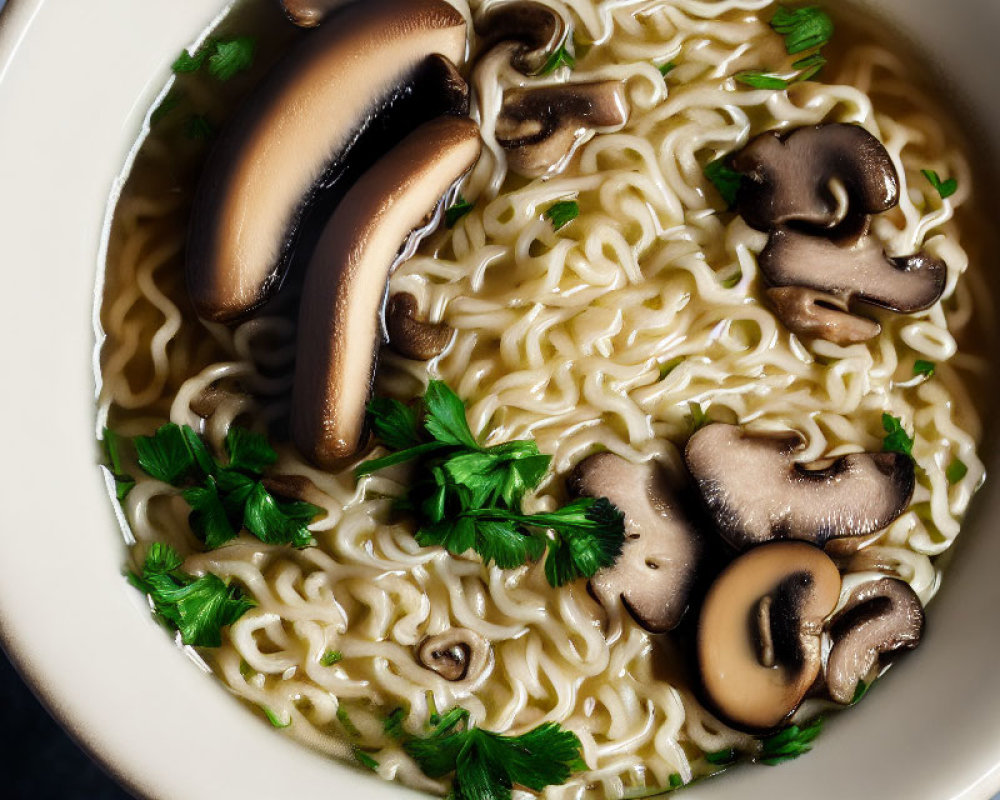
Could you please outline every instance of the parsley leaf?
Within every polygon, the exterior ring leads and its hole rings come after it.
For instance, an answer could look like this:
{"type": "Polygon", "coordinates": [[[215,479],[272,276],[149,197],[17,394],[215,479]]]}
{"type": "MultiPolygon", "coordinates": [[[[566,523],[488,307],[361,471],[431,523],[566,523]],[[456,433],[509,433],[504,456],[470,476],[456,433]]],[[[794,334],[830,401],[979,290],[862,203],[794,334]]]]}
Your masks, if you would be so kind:
{"type": "Polygon", "coordinates": [[[196,465],[195,459],[187,440],[180,427],[174,424],[168,424],[159,428],[152,437],[140,436],[133,439],[140,467],[153,478],[175,486],[188,477],[196,465]]]}
{"type": "Polygon", "coordinates": [[[404,738],[406,734],[402,724],[407,714],[405,708],[395,708],[387,717],[384,721],[383,728],[386,735],[391,738],[396,740],[400,740],[404,738]]]}
{"type": "Polygon", "coordinates": [[[744,177],[728,165],[726,155],[706,164],[703,170],[705,176],[715,187],[725,202],[728,208],[732,208],[736,202],[738,193],[744,177]]]}
{"type": "Polygon", "coordinates": [[[519,736],[506,736],[476,728],[457,729],[464,722],[467,726],[468,713],[461,709],[455,709],[442,718],[435,729],[427,737],[409,737],[404,742],[404,748],[426,775],[436,779],[455,772],[453,791],[455,800],[508,800],[515,785],[539,792],[548,786],[563,784],[574,771],[588,769],[581,756],[581,743],[576,735],[555,723],[545,723],[519,736]]]}
{"type": "Polygon", "coordinates": [[[554,231],[558,231],[570,222],[578,217],[580,213],[579,205],[577,201],[572,200],[557,202],[544,211],[544,216],[549,219],[553,227],[554,231]]]}
{"type": "Polygon", "coordinates": [[[816,6],[811,6],[793,9],[780,5],[770,22],[771,28],[783,36],[787,53],[791,55],[825,45],[832,38],[834,27],[832,20],[823,10],[816,6]]]}
{"type": "Polygon", "coordinates": [[[459,220],[471,212],[476,204],[469,202],[463,195],[459,194],[454,203],[445,210],[445,223],[448,228],[453,228],[459,220]]]}
{"type": "Polygon", "coordinates": [[[815,719],[805,726],[792,725],[762,740],[762,749],[758,762],[772,766],[788,761],[808,752],[812,749],[812,743],[818,736],[822,730],[824,719],[820,716],[815,719]]]}
{"type": "Polygon", "coordinates": [[[155,125],[168,115],[171,111],[179,105],[181,98],[176,92],[169,92],[156,108],[152,112],[150,116],[150,124],[155,125]]]}
{"type": "Polygon", "coordinates": [[[883,440],[882,452],[897,452],[905,455],[912,456],[913,439],[908,435],[903,427],[900,419],[887,413],[882,413],[882,424],[886,434],[883,440]]]}
{"type": "Polygon", "coordinates": [[[661,74],[665,79],[669,74],[672,71],[677,67],[676,63],[672,61],[668,61],[658,67],[661,74]]]}
{"type": "Polygon", "coordinates": [[[786,89],[791,84],[792,80],[759,70],[745,70],[735,74],[736,81],[757,89],[786,89]]]}
{"type": "Polygon", "coordinates": [[[446,444],[478,449],[479,446],[468,425],[464,403],[443,381],[431,380],[428,385],[424,399],[428,414],[425,424],[426,429],[437,441],[446,444]]]}
{"type": "Polygon", "coordinates": [[[214,477],[209,476],[204,486],[191,487],[182,493],[192,510],[188,521],[194,532],[211,550],[221,546],[237,536],[241,527],[238,522],[234,523],[220,496],[217,483],[214,477]]]}
{"type": "Polygon", "coordinates": [[[280,729],[289,727],[292,723],[290,717],[286,722],[268,707],[261,706],[261,709],[272,726],[280,729]]]}
{"type": "Polygon", "coordinates": [[[731,764],[736,761],[736,752],[731,747],[723,750],[706,753],[705,758],[711,765],[721,766],[731,764]]]}
{"type": "Polygon", "coordinates": [[[950,484],[955,484],[962,480],[968,472],[968,468],[966,464],[957,457],[955,457],[946,469],[946,478],[950,484]]]}
{"type": "Polygon", "coordinates": [[[826,65],[827,61],[820,53],[816,53],[794,62],[793,67],[801,71],[793,78],[794,82],[803,82],[811,79],[826,65]]]}
{"type": "Polygon", "coordinates": [[[678,773],[671,773],[668,779],[668,784],[670,788],[678,788],[684,785],[683,777],[678,773]]]}
{"type": "Polygon", "coordinates": [[[576,64],[576,59],[574,55],[567,47],[567,42],[570,41],[570,37],[566,37],[556,50],[550,55],[541,69],[538,74],[541,75],[547,75],[562,67],[567,67],[571,70],[575,68],[576,64]]]}
{"type": "Polygon", "coordinates": [[[277,460],[277,454],[267,441],[266,437],[242,428],[233,426],[228,430],[226,440],[226,447],[230,458],[228,467],[253,475],[259,475],[277,460]]]}
{"type": "Polygon", "coordinates": [[[339,651],[327,650],[320,659],[320,664],[324,666],[332,666],[343,660],[343,654],[339,651]]]}
{"type": "Polygon", "coordinates": [[[957,179],[951,178],[943,181],[935,170],[921,170],[921,174],[930,182],[933,187],[939,194],[942,199],[946,199],[954,195],[958,188],[958,184],[957,179]]]}
{"type": "Polygon", "coordinates": [[[858,680],[854,694],[850,703],[850,705],[855,705],[865,696],[874,684],[874,680],[872,683],[867,683],[862,680],[858,680]]]}
{"type": "Polygon", "coordinates": [[[379,762],[359,748],[354,748],[353,753],[357,761],[363,766],[373,772],[377,772],[380,766],[379,762]]]}
{"type": "Polygon", "coordinates": [[[678,356],[668,361],[661,363],[658,368],[658,380],[662,381],[664,379],[686,359],[682,356],[678,356]]]}
{"type": "Polygon", "coordinates": [[[933,376],[935,372],[935,363],[927,360],[919,359],[915,361],[913,368],[913,373],[915,376],[919,375],[923,375],[929,378],[933,376]]]}
{"type": "Polygon", "coordinates": [[[116,498],[122,503],[136,483],[135,479],[123,471],[121,454],[122,440],[120,436],[109,428],[105,427],[102,436],[102,443],[104,448],[107,465],[116,485],[116,498]]]}
{"type": "Polygon", "coordinates": [[[251,37],[238,37],[230,40],[218,40],[215,45],[215,51],[208,59],[208,68],[211,75],[221,81],[227,81],[239,73],[248,69],[252,66],[255,50],[255,39],[251,37]]]}
{"type": "Polygon", "coordinates": [[[205,63],[215,46],[215,39],[209,39],[193,54],[186,50],[181,53],[174,62],[172,66],[173,73],[189,73],[199,71],[205,63]]]}
{"type": "Polygon", "coordinates": [[[180,632],[184,644],[205,647],[218,647],[221,643],[221,628],[230,625],[256,604],[252,599],[247,598],[238,586],[229,586],[217,576],[211,573],[196,577],[181,571],[182,560],[175,550],[168,545],[157,542],[151,545],[140,574],[130,573],[130,582],[150,597],[158,615],[180,632]]]}

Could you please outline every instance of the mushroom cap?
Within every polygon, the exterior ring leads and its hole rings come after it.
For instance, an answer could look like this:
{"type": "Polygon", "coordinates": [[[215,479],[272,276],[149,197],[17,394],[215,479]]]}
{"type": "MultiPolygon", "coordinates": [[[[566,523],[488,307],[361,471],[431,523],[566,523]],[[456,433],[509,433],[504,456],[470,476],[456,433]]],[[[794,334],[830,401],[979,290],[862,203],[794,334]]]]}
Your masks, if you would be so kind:
{"type": "Polygon", "coordinates": [[[881,244],[865,230],[860,234],[834,239],[827,236],[812,236],[797,230],[782,227],[772,231],[767,244],[757,259],[761,272],[771,285],[804,287],[838,296],[845,302],[857,299],[901,313],[909,313],[928,308],[941,297],[946,284],[947,268],[945,264],[922,251],[910,256],[891,258],[887,256],[881,244]]]}
{"type": "Polygon", "coordinates": [[[300,27],[309,28],[317,26],[331,11],[348,4],[352,0],[278,0],[286,15],[293,23],[300,27]]]}
{"type": "Polygon", "coordinates": [[[821,338],[843,346],[868,340],[878,335],[882,328],[877,322],[850,314],[846,303],[834,295],[801,286],[784,286],[765,289],[766,297],[778,317],[790,331],[800,336],[811,336],[821,338]]]}
{"type": "Polygon", "coordinates": [[[611,614],[620,600],[640,625],[653,632],[665,632],[676,627],[688,606],[688,597],[695,578],[701,547],[697,534],[681,510],[661,469],[653,464],[634,464],[612,453],[598,453],[579,462],[570,479],[570,486],[577,494],[595,497],[605,497],[624,514],[626,539],[620,556],[615,564],[599,571],[590,579],[589,586],[592,593],[611,614]]]}
{"type": "Polygon", "coordinates": [[[567,27],[561,16],[551,7],[533,0],[509,0],[504,2],[492,3],[483,8],[474,21],[474,29],[480,40],[480,50],[485,53],[502,42],[512,43],[510,64],[523,74],[531,75],[540,71],[545,64],[549,55],[557,49],[566,37],[567,27]]]}
{"type": "Polygon", "coordinates": [[[490,646],[487,640],[479,634],[469,629],[456,627],[437,635],[425,638],[417,647],[417,660],[424,667],[435,672],[447,681],[474,681],[484,672],[489,660],[490,646]]]}
{"type": "Polygon", "coordinates": [[[840,456],[819,469],[796,463],[793,456],[802,443],[797,433],[780,437],[750,434],[731,424],[713,423],[697,431],[686,444],[685,459],[708,511],[723,538],[737,549],[777,539],[797,539],[823,546],[828,539],[866,535],[885,528],[906,510],[914,489],[914,468],[912,459],[900,453],[863,453],[840,456]]]}
{"type": "Polygon", "coordinates": [[[446,323],[431,323],[418,319],[418,303],[416,298],[408,292],[401,292],[392,295],[388,301],[386,309],[386,323],[389,346],[400,355],[414,360],[425,361],[433,359],[446,349],[455,331],[446,323]]]}
{"type": "Polygon", "coordinates": [[[830,622],[829,630],[833,642],[826,663],[826,683],[831,698],[839,703],[848,704],[853,701],[859,681],[869,675],[881,657],[902,650],[915,648],[920,642],[924,625],[924,613],[922,603],[909,584],[901,580],[886,577],[860,584],[851,592],[842,608],[830,622]]]}
{"type": "Polygon", "coordinates": [[[327,24],[301,40],[275,68],[223,131],[207,162],[194,201],[187,250],[187,286],[198,315],[212,321],[233,321],[262,304],[280,287],[306,214],[318,194],[344,184],[343,177],[362,156],[370,162],[420,122],[444,112],[440,99],[428,103],[427,91],[442,93],[440,69],[423,92],[410,91],[424,80],[427,58],[436,53],[457,63],[466,52],[466,23],[459,12],[443,0],[374,0],[352,5],[339,12],[336,24],[327,24]],[[390,131],[378,123],[398,107],[405,109],[390,131]]]}
{"type": "Polygon", "coordinates": [[[324,230],[307,269],[300,308],[291,426],[293,439],[303,454],[320,467],[330,467],[359,450],[364,432],[365,405],[370,392],[381,331],[380,318],[388,277],[401,258],[409,255],[420,236],[436,223],[435,213],[447,192],[475,163],[482,147],[477,125],[468,118],[443,117],[419,127],[364,174],[346,195],[324,230]]]}
{"type": "Polygon", "coordinates": [[[711,585],[702,607],[697,634],[698,665],[705,693],[718,712],[733,726],[752,732],[776,728],[794,712],[820,672],[822,623],[838,603],[841,585],[839,572],[833,562],[819,548],[800,542],[776,542],[755,547],[733,561],[711,585]]]}
{"type": "Polygon", "coordinates": [[[628,121],[629,109],[622,82],[612,80],[588,83],[571,83],[531,88],[513,89],[505,93],[503,104],[496,125],[497,142],[507,151],[508,164],[515,172],[526,177],[535,177],[546,173],[564,162],[592,130],[620,127],[628,121]]]}
{"type": "Polygon", "coordinates": [[[797,223],[822,228],[829,228],[839,223],[840,204],[830,187],[832,181],[839,181],[847,191],[850,214],[874,214],[888,210],[899,202],[899,178],[891,158],[880,141],[858,125],[832,123],[796,129],[790,132],[770,131],[756,137],[731,158],[732,167],[746,177],[741,183],[736,202],[737,209],[748,225],[764,232],[781,224],[797,223]]]}

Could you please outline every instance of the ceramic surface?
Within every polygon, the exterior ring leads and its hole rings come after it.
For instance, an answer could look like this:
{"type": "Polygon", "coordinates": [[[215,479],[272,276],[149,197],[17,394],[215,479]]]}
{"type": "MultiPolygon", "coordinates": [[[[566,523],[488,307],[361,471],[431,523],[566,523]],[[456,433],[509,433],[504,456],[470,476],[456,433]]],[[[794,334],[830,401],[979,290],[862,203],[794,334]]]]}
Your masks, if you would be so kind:
{"type": "MultiPolygon", "coordinates": [[[[365,800],[396,800],[417,795],[319,756],[262,724],[175,648],[122,577],[123,545],[97,462],[94,414],[94,292],[108,201],[146,111],[162,86],[174,55],[223,9],[219,0],[12,0],[0,20],[0,257],[4,278],[0,301],[2,356],[0,496],[0,632],[5,646],[54,713],[88,748],[137,793],[166,800],[268,800],[333,791],[365,800]]],[[[848,796],[943,800],[987,797],[1000,786],[1000,646],[995,609],[1000,608],[1000,534],[1000,482],[989,484],[978,499],[942,591],[930,609],[927,642],[852,712],[834,719],[811,755],[776,769],[746,769],[688,790],[690,800],[805,797],[826,800],[848,796]]],[[[885,0],[874,4],[923,45],[925,55],[970,107],[986,141],[1000,141],[1000,102],[994,91],[1000,67],[1000,4],[992,0],[885,0]]],[[[996,152],[983,153],[980,162],[995,161],[996,152]]]]}

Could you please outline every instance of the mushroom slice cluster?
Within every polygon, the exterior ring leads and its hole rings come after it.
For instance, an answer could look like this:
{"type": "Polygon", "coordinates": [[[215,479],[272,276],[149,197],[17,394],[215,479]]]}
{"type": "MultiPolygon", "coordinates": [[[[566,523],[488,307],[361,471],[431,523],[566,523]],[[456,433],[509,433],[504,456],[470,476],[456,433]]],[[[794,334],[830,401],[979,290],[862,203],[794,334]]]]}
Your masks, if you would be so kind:
{"type": "Polygon", "coordinates": [[[442,76],[442,65],[463,60],[466,50],[466,22],[460,13],[444,0],[376,0],[349,6],[338,13],[337,24],[326,24],[300,42],[272,72],[225,129],[208,159],[194,202],[187,252],[188,290],[198,315],[212,321],[235,321],[267,301],[281,285],[308,211],[319,195],[345,184],[344,174],[357,175],[409,130],[457,105],[454,90],[465,85],[456,74],[442,76]],[[428,59],[436,55],[444,58],[428,67],[428,59]],[[390,114],[395,124],[384,124],[390,114]]]}
{"type": "Polygon", "coordinates": [[[605,497],[624,513],[626,538],[622,552],[615,564],[596,573],[589,581],[591,593],[612,614],[620,601],[643,627],[652,632],[666,632],[677,626],[686,609],[701,550],[697,534],[679,506],[661,470],[652,464],[637,465],[611,453],[599,453],[578,463],[570,479],[570,486],[578,494],[595,497],[605,497]]]}
{"type": "Polygon", "coordinates": [[[866,536],[884,528],[901,515],[911,499],[915,482],[913,461],[906,455],[888,452],[844,455],[818,468],[795,462],[795,455],[802,442],[798,435],[780,437],[749,434],[735,425],[713,423],[697,431],[686,444],[685,459],[708,511],[721,536],[737,550],[778,539],[799,539],[822,547],[831,538],[866,536]]]}
{"type": "Polygon", "coordinates": [[[480,41],[480,52],[489,52],[500,45],[509,48],[511,65],[525,75],[534,75],[543,68],[548,58],[566,39],[568,29],[562,17],[551,7],[534,0],[508,0],[504,2],[488,4],[477,16],[474,22],[474,29],[480,41]]]}
{"type": "Polygon", "coordinates": [[[332,11],[352,1],[350,0],[279,0],[281,7],[291,22],[301,27],[310,28],[319,25],[326,16],[332,11]]]}
{"type": "Polygon", "coordinates": [[[826,665],[826,685],[831,698],[838,703],[847,704],[852,702],[860,681],[869,677],[879,664],[882,658],[918,646],[924,628],[924,613],[922,603],[908,583],[898,579],[886,577],[859,584],[849,595],[843,606],[830,621],[829,632],[832,642],[826,665]]]}
{"type": "Polygon", "coordinates": [[[697,656],[705,694],[720,715],[735,727],[750,731],[768,731],[778,726],[794,712],[820,673],[823,623],[836,607],[841,589],[840,575],[832,560],[819,549],[803,542],[776,542],[754,548],[731,562],[710,587],[699,616],[697,639],[697,656]]]}
{"type": "Polygon", "coordinates": [[[619,81],[603,81],[590,83],[570,83],[539,87],[514,89],[505,93],[502,108],[496,124],[496,139],[507,152],[508,165],[516,173],[526,177],[535,177],[559,168],[594,131],[618,128],[627,123],[629,112],[623,84],[619,81]]]}
{"type": "Polygon", "coordinates": [[[856,316],[849,305],[857,300],[900,313],[911,313],[931,307],[943,295],[947,274],[946,264],[922,251],[909,256],[889,257],[870,231],[871,216],[891,209],[899,203],[899,175],[887,151],[877,139],[858,125],[831,123],[784,132],[770,131],[757,137],[729,159],[733,168],[743,175],[735,206],[748,225],[769,234],[768,244],[759,257],[760,270],[770,287],[765,293],[779,319],[795,334],[826,339],[844,345],[876,337],[882,329],[876,322],[856,316]]]}
{"type": "Polygon", "coordinates": [[[440,634],[426,638],[418,645],[416,654],[418,662],[424,667],[436,673],[446,680],[455,682],[476,680],[484,671],[489,660],[490,644],[479,634],[467,628],[454,628],[440,634]]]}
{"type": "Polygon", "coordinates": [[[408,292],[399,292],[389,297],[385,315],[389,346],[400,355],[414,360],[427,361],[441,354],[451,341],[454,331],[447,323],[432,323],[419,319],[419,306],[416,298],[408,292]]]}
{"type": "Polygon", "coordinates": [[[300,451],[318,465],[330,468],[362,446],[366,402],[370,392],[381,334],[381,313],[387,279],[402,256],[408,255],[422,231],[432,224],[443,199],[456,182],[476,163],[482,146],[477,125],[468,118],[443,117],[419,127],[365,173],[349,191],[325,227],[307,269],[300,310],[291,422],[292,436],[300,451]]]}

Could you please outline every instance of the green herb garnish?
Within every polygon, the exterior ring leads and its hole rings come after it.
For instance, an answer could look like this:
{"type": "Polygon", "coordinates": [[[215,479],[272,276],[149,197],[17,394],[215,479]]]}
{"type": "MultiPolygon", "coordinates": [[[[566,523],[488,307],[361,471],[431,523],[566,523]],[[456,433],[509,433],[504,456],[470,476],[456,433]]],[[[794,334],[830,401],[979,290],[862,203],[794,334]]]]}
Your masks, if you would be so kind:
{"type": "Polygon", "coordinates": [[[357,739],[361,737],[361,733],[351,719],[347,711],[341,703],[336,710],[336,718],[350,737],[357,739]]]}
{"type": "Polygon", "coordinates": [[[552,512],[529,515],[520,512],[524,495],[536,488],[548,470],[552,457],[540,453],[534,440],[513,441],[487,447],[481,446],[469,428],[462,400],[442,381],[431,381],[423,400],[425,412],[420,421],[414,411],[398,401],[378,398],[369,405],[369,415],[374,435],[396,452],[358,465],[354,473],[359,477],[402,462],[419,461],[409,492],[397,501],[397,508],[413,515],[419,524],[414,538],[423,546],[440,546],[457,555],[473,550],[486,562],[508,570],[537,559],[548,550],[545,572],[554,587],[579,577],[589,577],[602,567],[611,565],[620,553],[625,534],[622,514],[605,499],[580,498],[552,512]]]}
{"type": "Polygon", "coordinates": [[[850,705],[855,705],[867,694],[874,682],[868,683],[862,680],[859,680],[852,698],[850,705]]]}
{"type": "Polygon", "coordinates": [[[731,748],[726,749],[705,754],[705,758],[711,765],[722,766],[732,764],[736,759],[736,754],[735,750],[731,748]]]}
{"type": "Polygon", "coordinates": [[[779,90],[788,88],[792,81],[788,79],[769,73],[759,70],[746,70],[736,73],[735,77],[736,81],[745,85],[758,89],[768,89],[779,90]]]}
{"type": "Polygon", "coordinates": [[[570,37],[566,37],[556,50],[550,55],[541,69],[538,74],[541,75],[547,75],[553,72],[560,67],[567,67],[571,70],[575,68],[576,64],[576,59],[574,55],[567,47],[570,37]]]}
{"type": "Polygon", "coordinates": [[[121,437],[105,426],[102,436],[102,442],[109,471],[115,481],[117,499],[122,503],[136,483],[135,479],[123,471],[121,449],[123,445],[121,437]]]}
{"type": "Polygon", "coordinates": [[[744,177],[728,165],[726,155],[707,164],[703,170],[705,176],[715,187],[725,202],[728,208],[732,208],[736,202],[738,193],[744,177]]]}
{"type": "Polygon", "coordinates": [[[693,433],[708,424],[710,421],[706,412],[699,403],[688,402],[690,425],[693,433]]]}
{"type": "Polygon", "coordinates": [[[771,28],[784,37],[786,50],[790,56],[814,48],[821,47],[829,42],[834,32],[834,26],[830,17],[820,7],[814,6],[791,9],[780,5],[770,22],[771,28]]]}
{"type": "Polygon", "coordinates": [[[455,202],[445,210],[445,220],[447,228],[453,228],[461,218],[467,215],[473,210],[475,204],[465,199],[463,195],[459,194],[455,202]]]}
{"type": "Polygon", "coordinates": [[[929,378],[933,376],[935,372],[935,363],[927,360],[919,359],[915,361],[913,368],[913,373],[915,376],[922,375],[929,378]]]}
{"type": "Polygon", "coordinates": [[[238,586],[230,586],[211,572],[197,578],[181,570],[182,560],[178,553],[168,545],[154,542],[147,553],[141,574],[129,573],[130,582],[150,597],[158,615],[180,632],[184,644],[205,647],[218,647],[221,643],[221,628],[230,625],[256,604],[252,599],[247,598],[238,586]]]}
{"type": "Polygon", "coordinates": [[[538,792],[549,786],[565,783],[573,772],[588,769],[581,756],[581,743],[575,734],[562,728],[556,723],[545,723],[520,736],[507,736],[468,726],[468,712],[457,707],[442,717],[433,731],[425,737],[409,737],[403,744],[405,750],[429,778],[440,778],[454,772],[453,794],[456,800],[510,800],[513,787],[520,786],[538,792]]]}
{"type": "Polygon", "coordinates": [[[968,468],[966,464],[957,457],[955,457],[946,469],[946,477],[950,485],[954,484],[962,480],[968,472],[968,468]]]}
{"type": "Polygon", "coordinates": [[[403,725],[403,721],[407,715],[407,711],[403,708],[396,708],[388,715],[384,721],[383,726],[384,733],[389,737],[396,740],[402,740],[406,735],[403,725]]]}
{"type": "Polygon", "coordinates": [[[882,448],[883,452],[896,452],[912,457],[913,440],[906,432],[899,418],[887,413],[882,413],[882,424],[885,431],[882,448]]]}
{"type": "Polygon", "coordinates": [[[557,231],[579,216],[580,210],[579,205],[577,201],[559,201],[554,204],[544,211],[544,216],[550,220],[554,230],[557,231]]]}
{"type": "Polygon", "coordinates": [[[172,65],[174,73],[190,73],[197,72],[207,65],[209,74],[221,81],[227,81],[239,73],[248,69],[252,66],[255,50],[255,39],[251,37],[238,37],[230,39],[220,39],[210,38],[193,54],[187,51],[182,52],[172,65]]]}
{"type": "Polygon", "coordinates": [[[659,365],[658,370],[658,380],[663,380],[686,359],[682,356],[678,356],[659,365]]]}
{"type": "Polygon", "coordinates": [[[343,655],[340,651],[327,650],[320,659],[321,665],[329,667],[334,665],[343,660],[343,655]]]}
{"type": "Polygon", "coordinates": [[[268,720],[273,727],[281,729],[289,727],[291,724],[291,719],[284,721],[274,712],[270,708],[262,706],[262,710],[268,720]]]}
{"type": "Polygon", "coordinates": [[[938,193],[942,199],[946,199],[954,195],[958,188],[958,182],[954,177],[943,181],[935,170],[921,170],[921,174],[927,179],[938,193]]]}
{"type": "Polygon", "coordinates": [[[658,69],[663,77],[666,78],[670,72],[674,70],[678,66],[674,61],[669,61],[661,65],[659,65],[658,69]]]}
{"type": "Polygon", "coordinates": [[[163,99],[157,107],[152,112],[150,116],[150,124],[155,125],[170,113],[175,108],[179,105],[181,97],[175,92],[169,92],[163,99]]]}
{"type": "Polygon", "coordinates": [[[668,779],[668,784],[670,788],[678,788],[684,785],[683,777],[678,773],[671,773],[668,779]]]}
{"type": "Polygon", "coordinates": [[[358,748],[354,748],[353,753],[357,762],[372,772],[377,772],[380,763],[368,754],[358,748]]]}
{"type": "Polygon", "coordinates": [[[779,732],[763,739],[761,753],[757,760],[761,763],[772,766],[794,759],[812,750],[812,743],[820,733],[824,722],[823,717],[818,717],[805,726],[791,725],[779,732]]]}

